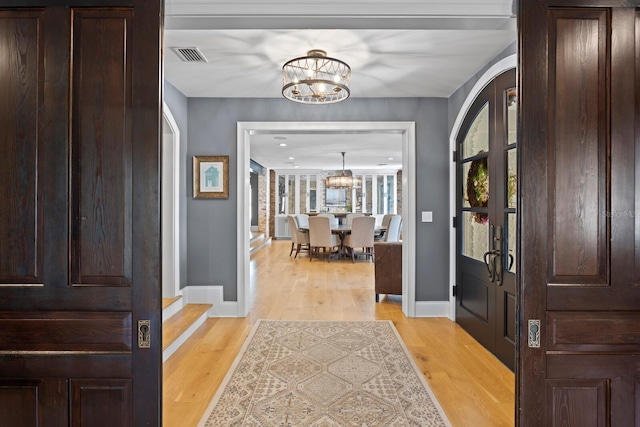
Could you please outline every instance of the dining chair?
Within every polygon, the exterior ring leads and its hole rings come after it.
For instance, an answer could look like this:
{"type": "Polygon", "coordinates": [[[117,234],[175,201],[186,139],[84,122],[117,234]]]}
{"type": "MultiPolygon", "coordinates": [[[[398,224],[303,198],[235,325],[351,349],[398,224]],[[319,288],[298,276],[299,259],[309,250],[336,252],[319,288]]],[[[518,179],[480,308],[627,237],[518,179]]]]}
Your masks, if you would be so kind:
{"type": "Polygon", "coordinates": [[[363,216],[354,218],[352,224],[351,233],[346,235],[343,242],[344,247],[350,250],[353,263],[355,259],[356,248],[362,248],[361,254],[365,256],[365,258],[370,257],[373,262],[374,258],[374,240],[375,218],[363,216]]]}
{"type": "Polygon", "coordinates": [[[382,227],[386,230],[383,230],[375,235],[374,238],[377,241],[385,241],[387,232],[385,231],[389,228],[389,223],[394,216],[398,216],[395,214],[385,214],[382,219],[382,224],[381,222],[382,227]]]}
{"type": "Polygon", "coordinates": [[[387,228],[385,235],[384,242],[398,242],[400,241],[402,218],[400,215],[394,215],[391,219],[387,228]]]}
{"type": "Polygon", "coordinates": [[[321,213],[316,216],[318,217],[326,217],[330,219],[330,223],[333,227],[333,225],[338,225],[339,223],[339,219],[335,217],[336,216],[332,213],[321,213]]]}
{"type": "Polygon", "coordinates": [[[346,215],[346,224],[350,226],[351,225],[354,218],[356,218],[366,216],[362,213],[350,213],[346,215]]]}
{"type": "Polygon", "coordinates": [[[318,215],[309,218],[309,244],[310,250],[309,254],[310,262],[314,255],[319,258],[321,248],[323,253],[328,255],[328,262],[330,262],[333,248],[337,248],[341,245],[338,238],[331,230],[330,218],[318,215]],[[329,249],[329,253],[327,254],[327,248],[329,249]]]}
{"type": "Polygon", "coordinates": [[[295,216],[299,228],[308,228],[309,222],[309,215],[305,214],[297,214],[295,216]]]}
{"type": "Polygon", "coordinates": [[[298,224],[297,219],[294,215],[287,215],[287,221],[289,226],[292,242],[291,248],[289,257],[293,252],[295,246],[296,252],[294,258],[297,258],[297,255],[302,251],[309,251],[309,234],[306,232],[301,230],[298,224]]]}

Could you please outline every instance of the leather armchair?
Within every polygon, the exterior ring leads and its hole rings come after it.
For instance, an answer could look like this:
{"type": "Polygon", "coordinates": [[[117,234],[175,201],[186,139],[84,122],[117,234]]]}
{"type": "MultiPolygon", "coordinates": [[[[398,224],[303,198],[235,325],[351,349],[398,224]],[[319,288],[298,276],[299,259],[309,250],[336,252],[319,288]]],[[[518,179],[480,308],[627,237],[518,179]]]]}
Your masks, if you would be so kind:
{"type": "Polygon", "coordinates": [[[375,273],[375,299],[378,303],[380,294],[402,295],[402,242],[376,242],[374,245],[375,261],[374,265],[375,273]]]}

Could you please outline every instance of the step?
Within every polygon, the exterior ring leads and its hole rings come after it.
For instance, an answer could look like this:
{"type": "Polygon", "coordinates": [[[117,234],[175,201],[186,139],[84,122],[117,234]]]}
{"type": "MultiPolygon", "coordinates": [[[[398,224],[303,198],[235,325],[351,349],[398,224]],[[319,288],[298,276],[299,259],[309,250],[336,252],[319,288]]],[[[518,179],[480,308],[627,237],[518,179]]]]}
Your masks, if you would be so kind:
{"type": "Polygon", "coordinates": [[[256,234],[256,235],[250,239],[250,254],[253,254],[271,243],[271,238],[266,238],[264,233],[256,234]]]}
{"type": "Polygon", "coordinates": [[[163,362],[173,355],[180,347],[206,320],[208,316],[208,310],[213,306],[210,304],[187,304],[176,313],[163,322],[163,362]]]}
{"type": "Polygon", "coordinates": [[[171,298],[162,298],[162,321],[164,322],[175,314],[183,308],[184,304],[182,295],[171,298]]]}
{"type": "Polygon", "coordinates": [[[255,232],[251,232],[250,237],[250,244],[251,246],[259,244],[265,240],[265,234],[263,233],[255,232]]]}

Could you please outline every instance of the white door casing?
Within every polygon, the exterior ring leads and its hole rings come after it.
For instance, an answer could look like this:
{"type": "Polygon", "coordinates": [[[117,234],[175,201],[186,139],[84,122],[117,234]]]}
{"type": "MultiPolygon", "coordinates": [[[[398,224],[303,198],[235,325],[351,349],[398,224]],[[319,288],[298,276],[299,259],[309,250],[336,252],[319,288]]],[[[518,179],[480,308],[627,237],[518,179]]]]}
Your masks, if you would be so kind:
{"type": "Polygon", "coordinates": [[[403,198],[403,263],[402,267],[403,281],[402,311],[408,317],[416,317],[415,284],[416,261],[415,260],[416,244],[415,240],[416,216],[415,210],[416,204],[415,186],[416,178],[415,154],[416,148],[415,122],[237,122],[237,129],[237,287],[238,317],[244,317],[249,313],[251,305],[250,296],[250,274],[249,270],[250,250],[250,213],[248,208],[250,204],[250,143],[252,134],[272,133],[280,131],[319,132],[367,132],[376,131],[397,132],[402,136],[403,162],[402,186],[403,198]]]}

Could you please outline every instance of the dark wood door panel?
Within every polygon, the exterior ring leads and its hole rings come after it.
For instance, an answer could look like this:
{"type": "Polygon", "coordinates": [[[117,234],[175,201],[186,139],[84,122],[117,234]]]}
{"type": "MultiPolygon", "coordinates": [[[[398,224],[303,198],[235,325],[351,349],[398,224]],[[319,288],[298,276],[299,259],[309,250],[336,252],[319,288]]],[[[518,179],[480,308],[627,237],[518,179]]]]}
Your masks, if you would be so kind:
{"type": "MultiPolygon", "coordinates": [[[[636,410],[640,405],[640,394],[636,393],[640,378],[640,359],[637,355],[599,354],[590,355],[586,354],[565,353],[549,355],[547,361],[547,377],[551,382],[556,381],[575,387],[587,384],[587,388],[593,393],[595,384],[603,384],[604,388],[599,390],[598,395],[604,392],[606,421],[606,426],[632,426],[637,425],[637,414],[636,410]]],[[[599,396],[598,403],[591,408],[581,407],[566,407],[565,411],[570,412],[563,417],[571,416],[578,418],[587,413],[593,416],[592,420],[598,419],[596,415],[604,408],[599,396]]],[[[546,411],[551,412],[549,406],[546,411]]]]}
{"type": "Polygon", "coordinates": [[[115,426],[126,427],[133,425],[132,410],[132,383],[129,379],[75,379],[70,381],[71,394],[70,411],[71,415],[70,426],[75,427],[93,426],[91,427],[111,427],[115,426]]]}
{"type": "Polygon", "coordinates": [[[569,426],[592,427],[605,427],[611,425],[608,421],[609,411],[608,406],[609,392],[608,381],[601,379],[597,380],[548,380],[547,384],[548,388],[547,392],[548,406],[547,426],[552,427],[569,426]]]}
{"type": "Polygon", "coordinates": [[[30,311],[37,310],[53,311],[60,310],[85,310],[90,311],[94,310],[103,311],[109,310],[124,311],[131,310],[132,304],[131,289],[123,287],[95,287],[91,286],[75,287],[57,287],[53,284],[46,284],[42,286],[35,287],[19,286],[8,286],[0,287],[0,309],[5,310],[30,311]]]}
{"type": "Polygon", "coordinates": [[[121,427],[132,426],[132,383],[130,379],[116,379],[82,378],[68,380],[61,378],[41,378],[39,379],[0,379],[0,424],[4,426],[19,427],[57,427],[62,426],[121,427]]]}
{"type": "Polygon", "coordinates": [[[548,120],[552,123],[549,152],[550,194],[556,194],[549,212],[556,224],[547,231],[557,235],[548,241],[564,240],[569,246],[550,246],[547,253],[553,258],[548,261],[549,271],[546,307],[551,310],[565,310],[569,304],[572,310],[602,310],[602,301],[607,301],[607,310],[630,310],[640,305],[640,294],[637,290],[634,269],[628,267],[634,264],[636,217],[634,181],[634,100],[626,94],[635,86],[634,68],[625,62],[633,50],[635,35],[635,13],[596,7],[593,11],[586,9],[552,9],[552,24],[562,22],[563,31],[557,29],[560,25],[550,25],[550,62],[567,55],[569,59],[555,62],[550,74],[551,104],[548,120]]]}
{"type": "Polygon", "coordinates": [[[461,277],[459,293],[459,302],[461,307],[477,318],[489,323],[490,315],[489,311],[490,307],[490,297],[493,296],[491,290],[484,281],[477,277],[470,274],[463,273],[461,277]]]}
{"type": "Polygon", "coordinates": [[[640,93],[638,82],[638,13],[631,3],[619,1],[553,0],[530,2],[523,0],[520,4],[520,155],[520,222],[518,322],[521,326],[518,332],[517,424],[521,426],[558,425],[637,426],[640,407],[638,388],[640,333],[638,329],[640,298],[637,285],[638,223],[637,164],[640,152],[636,147],[640,93]],[[540,320],[541,346],[529,345],[529,322],[540,320]]]}
{"type": "Polygon", "coordinates": [[[131,312],[72,312],[0,312],[0,355],[7,352],[11,354],[48,355],[56,354],[92,352],[106,354],[130,354],[132,343],[131,328],[132,330],[131,312]]]}
{"type": "Polygon", "coordinates": [[[96,426],[161,425],[160,396],[161,340],[159,268],[159,188],[161,72],[160,62],[162,2],[146,0],[109,1],[7,0],[0,5],[0,59],[4,65],[0,78],[0,148],[0,282],[0,424],[15,426],[96,426]],[[134,325],[141,319],[150,320],[152,347],[145,350],[134,347],[134,325]]]}
{"type": "MultiPolygon", "coordinates": [[[[624,276],[629,276],[633,275],[633,261],[624,266],[619,261],[610,263],[617,267],[616,274],[612,274],[611,279],[619,284],[609,287],[569,286],[561,286],[551,285],[547,286],[546,298],[549,309],[558,311],[567,310],[569,306],[577,310],[631,310],[635,307],[640,306],[640,298],[639,287],[633,283],[631,279],[624,284],[620,283],[624,276]],[[603,307],[603,301],[607,301],[607,307],[603,307]]],[[[633,253],[633,248],[630,248],[627,253],[633,253]]],[[[633,234],[626,239],[634,239],[633,234]]]]}
{"type": "Polygon", "coordinates": [[[606,271],[609,249],[607,234],[608,217],[600,214],[607,210],[608,150],[607,82],[609,34],[609,18],[607,10],[551,9],[549,13],[549,62],[554,65],[549,68],[549,119],[550,123],[548,173],[550,199],[548,253],[552,258],[548,261],[549,271],[549,283],[571,284],[609,285],[606,271]]]}
{"type": "Polygon", "coordinates": [[[131,204],[132,200],[131,121],[131,28],[132,14],[131,10],[99,11],[79,9],[73,11],[73,93],[72,142],[73,188],[72,204],[74,237],[72,241],[72,284],[109,285],[131,285],[131,204]],[[89,80],[82,76],[93,76],[89,80]]]}
{"type": "Polygon", "coordinates": [[[640,353],[640,312],[555,312],[550,311],[547,316],[547,347],[549,351],[592,352],[640,353]]]}
{"type": "Polygon", "coordinates": [[[68,383],[65,379],[53,378],[46,379],[40,378],[38,379],[0,379],[0,422],[4,425],[14,427],[53,426],[68,426],[68,383]]]}
{"type": "Polygon", "coordinates": [[[52,352],[48,354],[10,354],[6,352],[0,356],[0,378],[6,378],[89,378],[126,378],[131,376],[132,368],[131,354],[107,354],[99,352],[92,353],[86,352],[72,352],[68,353],[52,352]]]}
{"type": "Polygon", "coordinates": [[[460,262],[471,264],[465,267],[460,274],[456,299],[457,299],[456,322],[486,348],[492,351],[495,347],[495,312],[493,300],[495,295],[492,287],[488,286],[486,282],[487,271],[484,265],[476,261],[469,259],[465,259],[460,262]]]}
{"type": "Polygon", "coordinates": [[[507,283],[501,287],[498,287],[496,294],[497,303],[496,301],[495,344],[495,355],[507,366],[512,370],[515,370],[516,358],[516,297],[515,290],[507,283]]]}
{"type": "Polygon", "coordinates": [[[42,136],[39,131],[42,126],[43,83],[44,79],[42,74],[45,51],[40,33],[43,15],[41,11],[0,11],[0,61],[3,65],[3,78],[0,82],[0,112],[5,117],[0,134],[0,144],[2,151],[0,158],[0,180],[2,187],[0,194],[0,276],[0,282],[24,284],[42,283],[43,246],[42,242],[43,220],[42,209],[43,183],[39,178],[47,167],[41,162],[42,136]]]}

